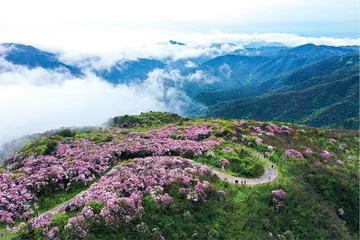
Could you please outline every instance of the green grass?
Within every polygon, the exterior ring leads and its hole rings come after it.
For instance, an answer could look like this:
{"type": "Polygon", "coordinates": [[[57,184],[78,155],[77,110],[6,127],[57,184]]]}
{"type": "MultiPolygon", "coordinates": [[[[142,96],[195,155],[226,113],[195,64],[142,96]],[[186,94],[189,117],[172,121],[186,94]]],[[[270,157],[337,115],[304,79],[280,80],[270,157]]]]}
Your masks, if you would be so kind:
{"type": "Polygon", "coordinates": [[[268,163],[257,157],[253,155],[254,150],[247,147],[232,143],[231,141],[227,141],[218,147],[214,149],[215,156],[210,156],[202,155],[194,158],[194,160],[203,164],[210,166],[210,167],[221,168],[219,161],[224,158],[230,161],[230,165],[226,167],[226,173],[234,176],[243,177],[255,178],[263,175],[265,169],[268,165],[268,163]],[[234,152],[228,153],[223,151],[226,147],[230,147],[234,149],[234,152]]]}
{"type": "Polygon", "coordinates": [[[13,237],[16,236],[17,233],[13,231],[10,231],[6,230],[6,227],[1,225],[0,226],[0,239],[5,240],[12,240],[13,237]]]}
{"type": "Polygon", "coordinates": [[[39,207],[38,212],[41,213],[48,211],[73,198],[81,192],[89,188],[90,184],[86,186],[81,182],[74,182],[76,183],[72,183],[72,185],[68,191],[62,190],[56,192],[50,193],[43,195],[38,198],[38,203],[39,207]]]}
{"type": "MultiPolygon", "coordinates": [[[[116,231],[97,225],[93,230],[93,239],[159,239],[160,234],[169,239],[269,239],[269,232],[275,236],[279,234],[288,239],[358,239],[359,173],[359,136],[355,131],[318,129],[296,125],[296,136],[280,136],[264,137],[264,144],[257,146],[244,142],[231,140],[233,136],[240,137],[232,120],[214,119],[204,120],[198,119],[182,122],[177,125],[180,129],[190,125],[203,124],[217,126],[214,135],[223,137],[225,141],[213,150],[216,155],[211,157],[199,156],[192,160],[214,167],[221,158],[227,158],[230,162],[230,166],[226,168],[226,173],[238,176],[255,177],[253,166],[258,163],[265,167],[270,163],[276,165],[279,175],[277,181],[255,186],[239,186],[213,178],[205,179],[215,185],[208,193],[208,200],[203,203],[190,202],[178,193],[179,185],[175,184],[165,187],[165,191],[175,199],[170,206],[158,206],[147,196],[144,200],[144,214],[130,223],[125,223],[116,231]],[[311,147],[315,155],[299,160],[286,158],[283,153],[285,149],[293,148],[302,151],[306,147],[311,147]],[[271,191],[282,188],[286,193],[284,204],[277,212],[274,207],[271,191]],[[336,156],[332,159],[322,160],[323,168],[315,167],[315,162],[319,160],[318,152],[326,149],[336,156]],[[255,151],[262,155],[269,144],[275,148],[269,158],[269,162],[251,155],[255,151]],[[227,192],[227,201],[220,201],[216,191],[221,189],[227,192]],[[222,150],[228,146],[234,149],[235,153],[226,153],[222,150]],[[347,152],[339,149],[339,143],[346,143],[347,152]],[[344,217],[338,214],[338,208],[343,208],[345,212],[344,217]],[[338,159],[344,160],[343,167],[336,164],[338,159]],[[336,139],[336,143],[329,142],[330,137],[336,139]],[[145,222],[147,227],[136,227],[145,222]],[[354,156],[352,161],[347,159],[354,156]],[[188,211],[190,215],[186,217],[188,211]]],[[[90,186],[79,184],[73,184],[68,191],[51,192],[39,197],[40,213],[50,210],[71,199],[90,186]]],[[[99,144],[107,141],[109,133],[105,130],[82,133],[76,133],[75,138],[87,138],[99,144]]],[[[127,128],[130,131],[144,132],[151,128],[157,128],[165,125],[146,121],[144,126],[127,128]]],[[[62,228],[68,219],[76,213],[56,215],[54,224],[62,228]]],[[[4,224],[0,228],[0,239],[11,239],[16,233],[6,231],[4,224]]],[[[92,202],[93,207],[99,210],[104,206],[92,202]]],[[[241,134],[249,134],[249,128],[241,130],[241,134]]],[[[112,167],[117,168],[128,160],[112,167]]],[[[250,126],[255,126],[254,122],[250,121],[250,126]]],[[[67,137],[71,132],[63,132],[67,137]]],[[[129,135],[125,134],[117,137],[121,138],[129,135]]],[[[36,145],[27,149],[31,151],[36,145]]]]}

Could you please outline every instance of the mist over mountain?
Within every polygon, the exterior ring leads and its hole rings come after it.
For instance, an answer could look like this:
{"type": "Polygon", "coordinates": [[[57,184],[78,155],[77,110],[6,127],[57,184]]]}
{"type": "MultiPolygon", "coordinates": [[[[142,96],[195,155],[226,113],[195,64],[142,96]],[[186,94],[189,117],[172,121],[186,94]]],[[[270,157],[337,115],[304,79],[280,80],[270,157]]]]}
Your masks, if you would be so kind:
{"type": "Polygon", "coordinates": [[[61,54],[48,52],[31,46],[12,43],[1,44],[0,59],[1,111],[7,113],[1,124],[2,138],[8,140],[16,136],[63,126],[97,124],[114,115],[154,110],[172,111],[184,115],[230,117],[297,122],[315,126],[335,126],[351,119],[358,118],[357,83],[359,63],[359,48],[355,46],[332,46],[309,44],[292,47],[276,42],[257,41],[244,44],[226,43],[214,43],[206,45],[192,45],[171,40],[160,45],[169,47],[169,52],[158,58],[127,58],[123,56],[106,62],[103,57],[93,56],[73,61],[64,59],[61,54]],[[25,117],[27,123],[17,124],[16,128],[9,127],[25,117]],[[175,51],[183,51],[188,54],[178,55],[175,51]],[[29,112],[29,103],[34,107],[29,112]],[[343,109],[338,113],[334,113],[336,109],[343,109]],[[45,118],[47,123],[42,124],[45,118]]]}

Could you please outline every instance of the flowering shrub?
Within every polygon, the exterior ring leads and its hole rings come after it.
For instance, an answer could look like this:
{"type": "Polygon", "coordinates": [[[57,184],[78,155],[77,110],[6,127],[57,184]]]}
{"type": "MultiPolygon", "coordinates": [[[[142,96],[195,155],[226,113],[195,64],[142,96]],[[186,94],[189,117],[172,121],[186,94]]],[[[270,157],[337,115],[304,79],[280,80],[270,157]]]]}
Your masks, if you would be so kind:
{"type": "Polygon", "coordinates": [[[311,156],[313,153],[312,149],[310,148],[306,148],[303,153],[305,156],[311,156]]]}
{"type": "MultiPolygon", "coordinates": [[[[168,157],[152,157],[135,159],[134,161],[123,165],[119,168],[113,169],[98,182],[92,185],[89,190],[76,197],[58,211],[64,211],[67,209],[81,209],[80,213],[69,220],[66,226],[67,231],[72,231],[83,237],[87,235],[88,231],[86,222],[88,218],[103,219],[107,227],[115,229],[123,222],[130,221],[143,212],[142,202],[145,195],[150,195],[158,204],[167,204],[171,202],[172,198],[169,194],[164,192],[164,187],[176,182],[180,182],[182,186],[180,193],[185,195],[187,199],[196,202],[201,201],[205,201],[207,196],[206,192],[209,186],[208,182],[199,180],[199,177],[211,174],[210,170],[206,167],[198,165],[189,160],[176,157],[168,157]],[[104,207],[97,213],[89,206],[94,202],[99,202],[104,203],[104,207]]],[[[50,230],[52,226],[48,216],[44,215],[34,219],[32,226],[39,227],[50,230]]]]}
{"type": "Polygon", "coordinates": [[[279,126],[275,124],[269,123],[268,123],[265,129],[266,129],[267,133],[270,133],[275,134],[280,136],[283,135],[287,136],[290,135],[294,136],[296,133],[295,129],[291,128],[287,126],[279,126]]]}
{"type": "Polygon", "coordinates": [[[324,150],[319,154],[321,155],[319,155],[321,159],[328,159],[333,157],[333,155],[328,152],[329,151],[324,150]]]}
{"type": "Polygon", "coordinates": [[[262,144],[263,142],[264,141],[260,138],[258,138],[255,140],[255,144],[258,145],[262,144]]]}
{"type": "Polygon", "coordinates": [[[230,147],[226,147],[226,148],[222,150],[226,153],[233,153],[234,151],[234,149],[230,147]]]}
{"type": "Polygon", "coordinates": [[[241,127],[245,127],[245,129],[248,125],[248,121],[242,120],[240,121],[236,121],[233,123],[237,126],[241,127]]]}
{"type": "MultiPolygon", "coordinates": [[[[35,200],[34,192],[39,194],[46,189],[51,190],[64,189],[66,190],[71,183],[79,181],[87,184],[92,181],[101,174],[111,168],[119,158],[125,159],[137,157],[172,155],[178,155],[191,157],[200,155],[210,148],[217,146],[223,139],[211,139],[199,140],[209,136],[211,130],[204,125],[193,127],[187,127],[182,134],[182,139],[172,139],[173,134],[179,134],[180,130],[174,126],[169,126],[156,130],[150,130],[143,137],[138,133],[130,133],[130,136],[125,138],[115,138],[108,142],[101,144],[97,144],[87,139],[78,139],[58,145],[56,151],[51,155],[32,157],[27,158],[22,161],[22,165],[12,172],[0,172],[1,183],[0,188],[0,211],[2,212],[0,222],[7,222],[11,223],[14,219],[21,218],[27,218],[30,213],[30,203],[35,200]]],[[[110,133],[123,134],[116,131],[110,131],[110,133]]],[[[163,196],[160,201],[168,201],[163,196]]]]}
{"type": "Polygon", "coordinates": [[[223,158],[220,160],[221,165],[224,166],[228,166],[230,163],[227,159],[223,158]]]}
{"type": "Polygon", "coordinates": [[[200,140],[209,137],[211,133],[211,129],[207,128],[205,124],[204,124],[197,127],[189,127],[185,128],[184,132],[180,135],[183,138],[193,140],[200,140]]]}
{"type": "Polygon", "coordinates": [[[14,180],[10,173],[4,172],[6,173],[0,173],[0,222],[13,223],[14,219],[21,218],[27,218],[32,212],[30,208],[30,201],[34,199],[35,196],[27,189],[27,184],[24,180],[24,177],[19,178],[14,180]]]}
{"type": "Polygon", "coordinates": [[[279,211],[280,207],[283,205],[283,201],[285,198],[285,192],[281,189],[277,189],[279,190],[273,190],[272,192],[273,198],[273,202],[275,206],[276,211],[279,211]]]}
{"type": "Polygon", "coordinates": [[[287,149],[289,150],[285,150],[285,155],[290,158],[296,158],[300,160],[303,159],[303,155],[298,151],[294,149],[287,149]]]}
{"type": "Polygon", "coordinates": [[[285,192],[281,189],[277,189],[279,190],[274,190],[272,191],[272,195],[276,198],[281,200],[285,198],[285,192]]]}

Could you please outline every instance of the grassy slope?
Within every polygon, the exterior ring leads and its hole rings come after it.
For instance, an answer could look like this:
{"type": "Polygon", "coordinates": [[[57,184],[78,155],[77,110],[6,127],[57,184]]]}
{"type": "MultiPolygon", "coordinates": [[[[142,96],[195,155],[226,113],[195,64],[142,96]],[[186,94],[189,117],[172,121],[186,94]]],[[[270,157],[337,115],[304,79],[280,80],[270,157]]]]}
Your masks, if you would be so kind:
{"type": "MultiPolygon", "coordinates": [[[[254,147],[256,151],[263,152],[267,144],[276,147],[269,159],[278,166],[279,177],[276,182],[251,188],[232,185],[215,179],[207,179],[219,189],[227,191],[227,201],[223,202],[211,197],[207,202],[199,204],[192,204],[177,195],[178,185],[170,186],[167,190],[174,198],[174,204],[169,208],[157,208],[149,198],[144,201],[145,214],[131,223],[120,226],[120,230],[115,232],[108,229],[97,229],[94,233],[97,239],[121,239],[125,237],[132,239],[157,239],[156,231],[149,233],[139,232],[135,225],[145,222],[151,230],[156,228],[165,236],[170,239],[268,239],[277,239],[269,236],[280,234],[290,239],[357,239],[358,235],[359,213],[359,183],[358,162],[356,158],[359,154],[358,144],[359,140],[358,134],[353,131],[337,130],[321,130],[295,125],[297,132],[295,137],[287,136],[264,137],[264,145],[254,147]],[[301,161],[286,159],[283,154],[283,149],[294,148],[302,151],[305,146],[312,148],[315,153],[325,149],[335,154],[335,158],[323,161],[324,167],[320,168],[315,167],[315,162],[319,159],[317,154],[301,161]],[[272,201],[271,190],[283,188],[286,193],[286,198],[283,206],[279,211],[275,211],[272,201]],[[340,143],[347,143],[347,152],[342,151],[338,147],[340,143]],[[336,158],[344,161],[344,166],[337,165],[336,158]],[[338,208],[344,208],[345,215],[339,215],[338,208]],[[330,137],[336,139],[336,143],[329,142],[330,137]],[[354,160],[349,160],[349,156],[356,156],[354,160]],[[185,216],[186,211],[191,214],[185,216]]],[[[161,126],[165,122],[175,122],[183,126],[195,123],[215,123],[225,130],[224,137],[226,141],[223,146],[241,147],[243,143],[234,143],[231,139],[236,133],[232,121],[215,119],[182,121],[177,118],[169,119],[166,115],[146,114],[141,117],[143,126],[130,128],[130,131],[143,131],[149,128],[161,126]],[[151,122],[157,123],[152,127],[151,122]]],[[[56,196],[65,196],[64,201],[83,189],[80,187],[66,193],[50,194],[44,197],[51,203],[44,201],[40,202],[40,209],[47,209],[60,203],[56,196]]],[[[86,137],[98,141],[104,133],[82,133],[77,137],[86,137]]],[[[223,157],[221,151],[215,151],[219,157],[223,157]]],[[[9,238],[15,233],[7,233],[9,238]]],[[[206,162],[203,158],[198,161],[206,162]]],[[[139,116],[132,118],[139,120],[139,116]]],[[[1,229],[0,234],[5,232],[1,229]]]]}

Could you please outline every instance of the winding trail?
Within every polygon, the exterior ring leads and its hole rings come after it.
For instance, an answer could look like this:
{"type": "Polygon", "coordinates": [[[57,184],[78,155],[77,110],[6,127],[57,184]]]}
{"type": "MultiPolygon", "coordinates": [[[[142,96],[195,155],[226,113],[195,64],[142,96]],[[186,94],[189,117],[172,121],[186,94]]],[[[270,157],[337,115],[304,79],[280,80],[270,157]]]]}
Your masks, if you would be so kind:
{"type": "Polygon", "coordinates": [[[39,214],[38,216],[40,216],[48,214],[55,214],[60,208],[64,207],[69,203],[75,198],[79,196],[80,196],[88,191],[88,189],[86,190],[84,190],[79,193],[74,197],[60,204],[53,208],[39,214]]]}
{"type": "MultiPolygon", "coordinates": [[[[222,180],[226,181],[233,184],[238,184],[242,184],[240,183],[246,181],[246,186],[254,186],[256,185],[268,183],[277,179],[278,175],[277,169],[276,169],[275,165],[272,165],[272,163],[262,155],[260,153],[253,151],[253,155],[261,159],[267,166],[263,175],[257,178],[250,178],[238,177],[230,175],[225,172],[213,169],[211,169],[211,172],[216,175],[222,180]],[[238,181],[238,183],[235,182],[238,181]]],[[[88,191],[88,189],[83,191],[78,194],[73,198],[47,211],[40,214],[38,215],[41,216],[48,214],[52,214],[56,213],[59,209],[65,206],[76,197],[80,196],[88,191]]],[[[193,162],[196,164],[202,165],[201,164],[191,160],[193,162]]]]}
{"type": "Polygon", "coordinates": [[[264,156],[257,152],[253,151],[252,154],[256,157],[262,159],[262,160],[267,166],[263,175],[257,178],[252,178],[238,177],[227,174],[226,172],[214,169],[211,169],[212,173],[218,176],[221,180],[226,181],[230,183],[237,184],[242,184],[240,183],[246,181],[245,185],[252,186],[268,183],[277,179],[278,175],[278,173],[275,165],[274,165],[267,159],[264,156]]]}
{"type": "Polygon", "coordinates": [[[275,180],[278,176],[278,172],[277,172],[276,168],[272,168],[270,164],[265,170],[264,174],[261,176],[257,178],[250,178],[238,177],[230,175],[224,172],[212,169],[212,173],[216,174],[220,179],[234,184],[242,184],[240,183],[246,181],[246,185],[254,186],[255,185],[261,184],[268,183],[275,180]]]}

